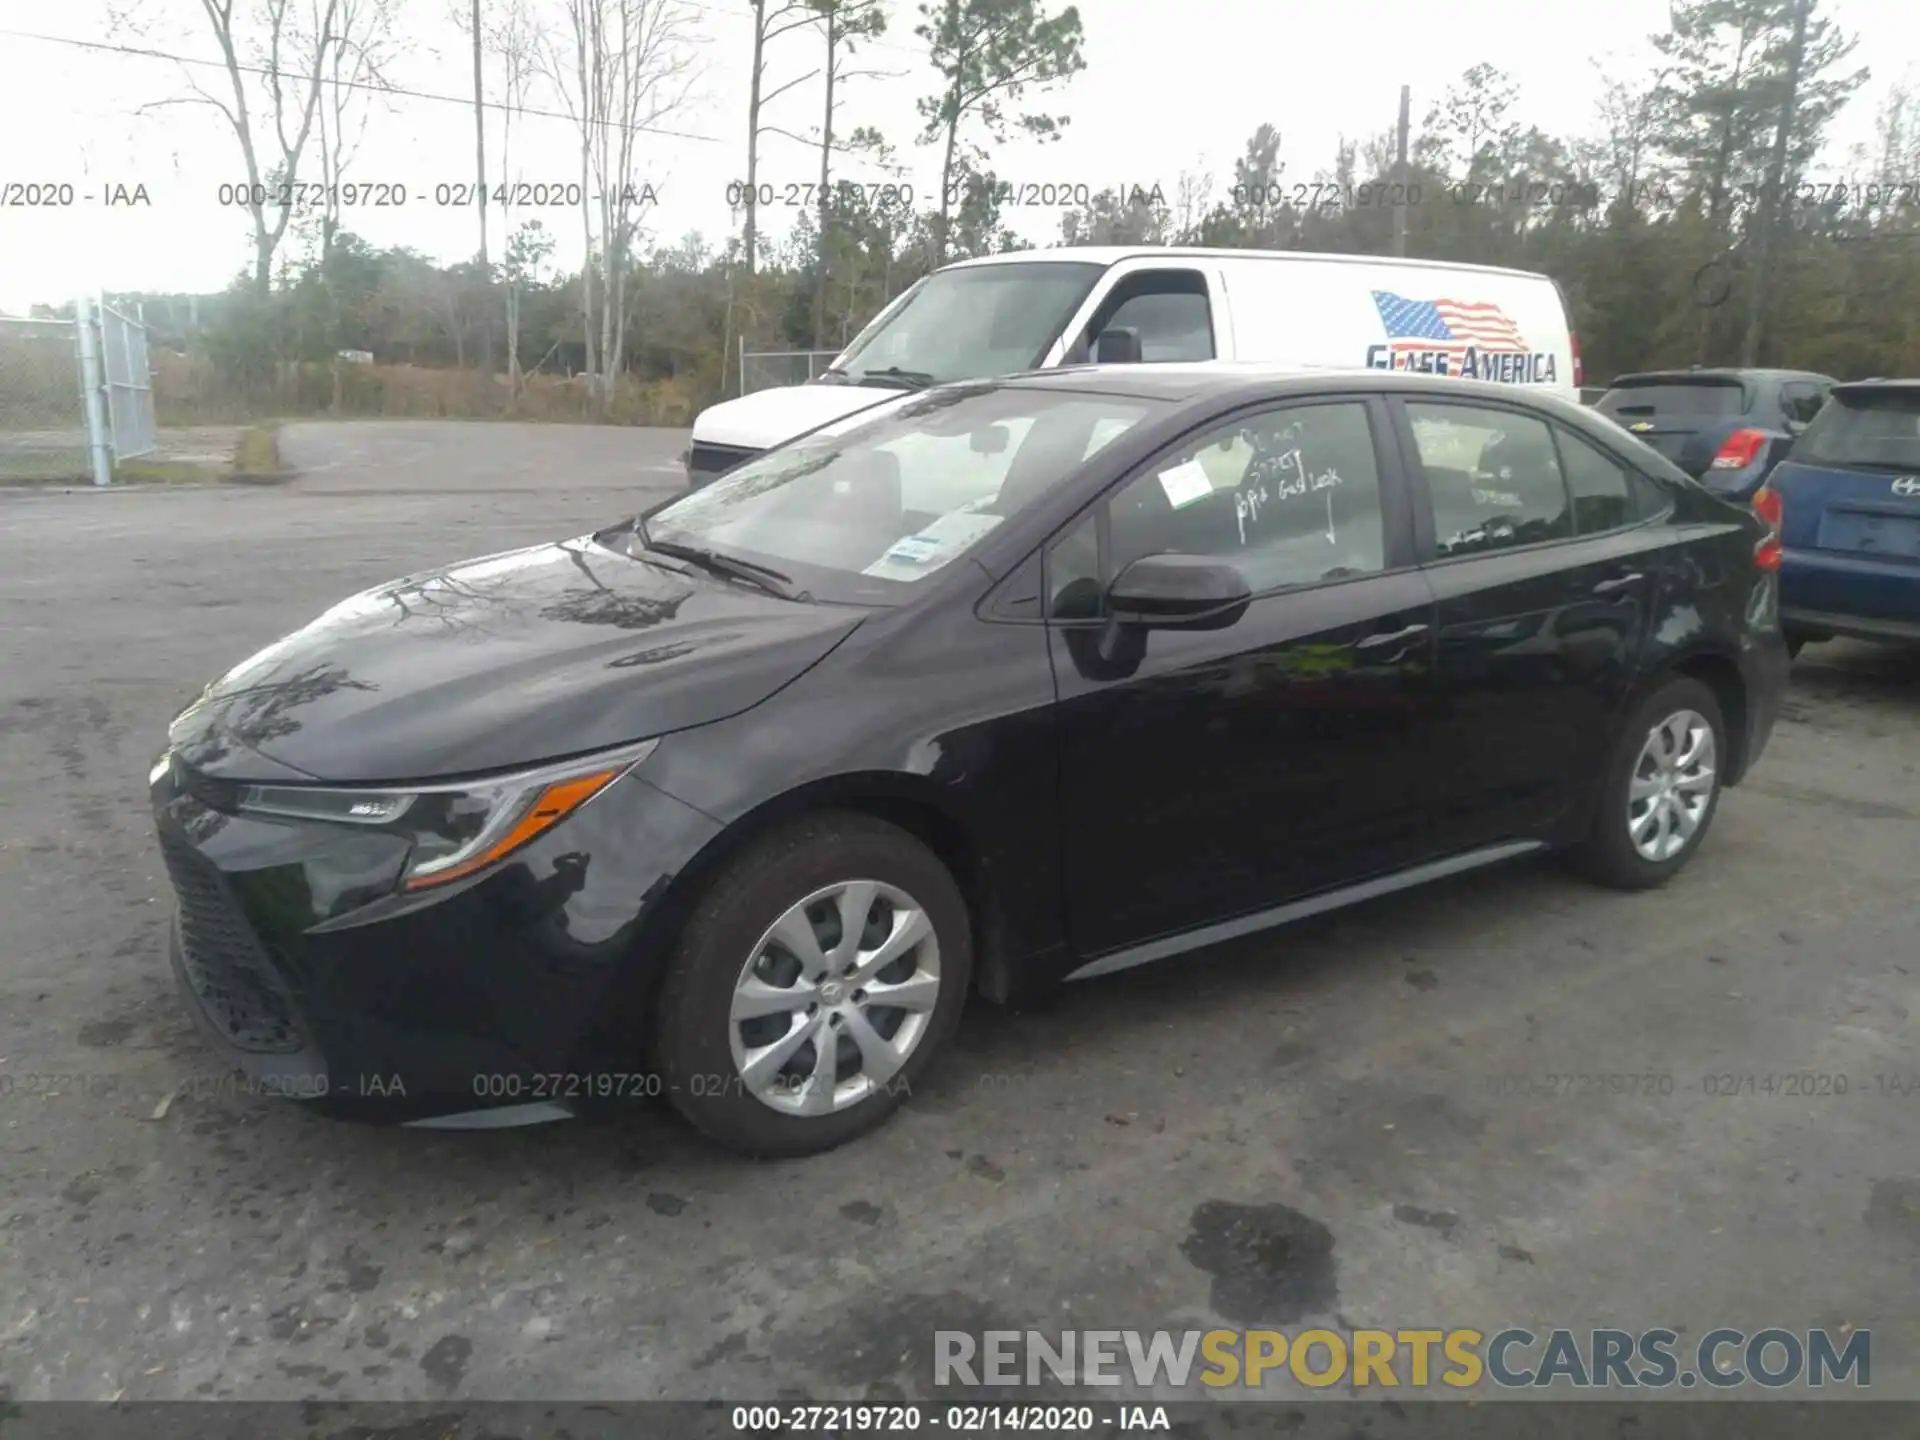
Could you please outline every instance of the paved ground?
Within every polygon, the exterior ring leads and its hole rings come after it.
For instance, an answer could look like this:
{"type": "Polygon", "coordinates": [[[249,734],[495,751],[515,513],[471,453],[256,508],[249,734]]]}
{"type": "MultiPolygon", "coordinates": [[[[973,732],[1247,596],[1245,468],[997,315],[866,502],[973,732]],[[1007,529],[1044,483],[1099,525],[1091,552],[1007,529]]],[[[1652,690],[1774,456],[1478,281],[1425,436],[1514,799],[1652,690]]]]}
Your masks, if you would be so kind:
{"type": "Polygon", "coordinates": [[[1211,1321],[1374,1325],[1872,1327],[1876,1395],[1920,1395],[1920,1065],[1912,1019],[1920,994],[1912,892],[1920,809],[1920,664],[1841,643],[1806,652],[1783,726],[1752,783],[1731,795],[1697,864],[1665,892],[1629,898],[1587,889],[1544,862],[1478,875],[1203,956],[1076,987],[1039,1012],[969,1014],[956,1052],[893,1125],[854,1147],[810,1161],[760,1166],[715,1156],[661,1114],[500,1134],[440,1135],[346,1127],[231,1093],[170,991],[161,948],[168,900],[143,807],[143,775],[168,717],[210,675],[354,589],[420,565],[592,528],[674,484],[678,433],[546,427],[358,424],[291,428],[282,445],[308,477],[293,486],[0,496],[0,1397],[622,1398],[926,1393],[933,1329],[1187,1326],[1211,1321]],[[1788,1095],[1766,1075],[1843,1076],[1847,1094],[1788,1095]],[[1763,1077],[1750,1093],[1712,1096],[1707,1075],[1763,1077]]]}

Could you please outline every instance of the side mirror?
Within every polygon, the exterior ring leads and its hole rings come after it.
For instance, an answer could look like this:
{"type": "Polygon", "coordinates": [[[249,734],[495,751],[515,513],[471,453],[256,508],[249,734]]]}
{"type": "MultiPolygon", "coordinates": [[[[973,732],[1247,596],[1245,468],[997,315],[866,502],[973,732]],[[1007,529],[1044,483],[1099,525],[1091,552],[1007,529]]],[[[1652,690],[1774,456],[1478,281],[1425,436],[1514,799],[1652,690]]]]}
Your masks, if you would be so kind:
{"type": "Polygon", "coordinates": [[[1142,363],[1142,350],[1138,332],[1130,329],[1109,329],[1101,332],[1095,341],[1094,350],[1094,361],[1099,364],[1120,363],[1142,363]]]}
{"type": "Polygon", "coordinates": [[[1251,590],[1243,574],[1232,564],[1208,557],[1173,554],[1148,555],[1132,563],[1112,582],[1107,595],[1109,613],[1118,623],[1146,628],[1225,629],[1236,623],[1251,602],[1251,590]]]}

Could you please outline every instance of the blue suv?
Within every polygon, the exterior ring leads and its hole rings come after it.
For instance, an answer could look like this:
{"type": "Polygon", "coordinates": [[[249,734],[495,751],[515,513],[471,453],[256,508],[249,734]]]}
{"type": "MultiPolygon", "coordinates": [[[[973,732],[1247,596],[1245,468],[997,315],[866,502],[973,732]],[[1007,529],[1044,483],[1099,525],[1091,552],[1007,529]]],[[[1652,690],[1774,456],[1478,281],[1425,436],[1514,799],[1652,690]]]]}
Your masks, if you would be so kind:
{"type": "Polygon", "coordinates": [[[1835,385],[1829,400],[1754,498],[1755,509],[1777,525],[1782,552],[1780,575],[1781,622],[1791,648],[1837,636],[1920,643],[1920,379],[1878,380],[1835,385]]]}

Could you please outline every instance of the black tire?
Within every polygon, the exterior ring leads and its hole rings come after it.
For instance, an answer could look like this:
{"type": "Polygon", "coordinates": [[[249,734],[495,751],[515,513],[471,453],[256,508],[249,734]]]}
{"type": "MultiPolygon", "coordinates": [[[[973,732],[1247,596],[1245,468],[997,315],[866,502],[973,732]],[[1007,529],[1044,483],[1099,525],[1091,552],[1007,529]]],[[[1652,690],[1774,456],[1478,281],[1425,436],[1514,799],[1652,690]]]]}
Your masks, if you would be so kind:
{"type": "MultiPolygon", "coordinates": [[[[699,898],[664,971],[654,1012],[652,1054],[673,1107],[705,1135],[730,1150],[756,1157],[793,1157],[832,1149],[878,1126],[895,1110],[953,1031],[969,989],[972,961],[971,928],[964,896],[944,864],[914,836],[894,825],[861,814],[836,812],[802,818],[765,835],[732,861],[699,898]],[[883,1085],[843,1109],[815,1116],[787,1113],[762,1100],[746,1086],[734,1059],[732,1008],[735,987],[760,940],[787,909],[818,890],[853,880],[873,880],[904,892],[918,903],[931,923],[940,976],[934,1006],[903,1067],[883,1085]]],[[[816,1054],[809,1039],[798,1054],[816,1054]]]]}
{"type": "Polygon", "coordinates": [[[1724,717],[1713,691],[1702,682],[1688,677],[1676,677],[1661,684],[1635,706],[1603,769],[1589,834],[1569,855],[1576,868],[1590,880],[1617,889],[1640,890],[1664,884],[1686,864],[1705,838],[1718,807],[1726,767],[1730,759],[1724,717]],[[1710,793],[1693,833],[1674,854],[1654,861],[1641,854],[1635,845],[1626,819],[1630,785],[1651,732],[1663,720],[1688,710],[1703,718],[1711,730],[1714,750],[1714,775],[1710,793]]]}

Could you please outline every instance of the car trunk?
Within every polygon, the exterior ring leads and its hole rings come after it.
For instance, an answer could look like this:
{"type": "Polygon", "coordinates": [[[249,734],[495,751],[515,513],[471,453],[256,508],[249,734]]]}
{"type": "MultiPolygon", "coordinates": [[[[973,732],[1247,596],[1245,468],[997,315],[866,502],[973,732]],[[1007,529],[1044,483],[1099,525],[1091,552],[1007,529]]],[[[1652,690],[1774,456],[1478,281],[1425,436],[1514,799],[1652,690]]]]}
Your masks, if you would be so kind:
{"type": "Polygon", "coordinates": [[[1789,547],[1845,553],[1865,558],[1920,564],[1920,384],[1909,386],[1839,387],[1831,403],[1805,432],[1770,482],[1783,498],[1782,542],[1789,547]]]}
{"type": "Polygon", "coordinates": [[[1734,431],[1746,427],[1753,396],[1738,378],[1679,375],[1625,379],[1609,390],[1594,407],[1697,479],[1705,475],[1721,446],[1734,431]]]}

